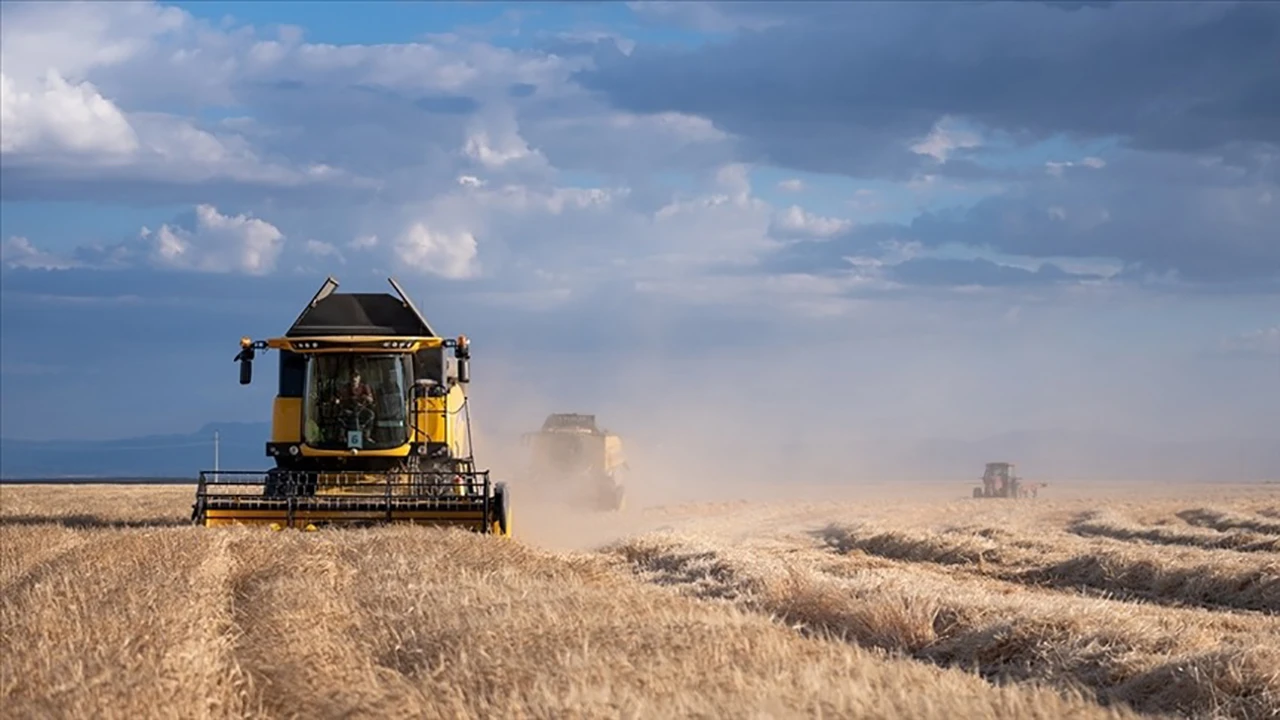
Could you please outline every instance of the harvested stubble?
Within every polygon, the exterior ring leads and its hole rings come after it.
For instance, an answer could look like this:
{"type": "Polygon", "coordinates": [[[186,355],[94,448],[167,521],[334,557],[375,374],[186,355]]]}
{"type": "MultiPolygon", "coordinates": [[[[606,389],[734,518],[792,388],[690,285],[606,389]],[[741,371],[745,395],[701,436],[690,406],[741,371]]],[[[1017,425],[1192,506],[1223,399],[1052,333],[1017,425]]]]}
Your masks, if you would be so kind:
{"type": "Polygon", "coordinates": [[[10,717],[480,717],[780,717],[803,716],[956,718],[1086,718],[1127,716],[1047,689],[994,687],[971,675],[883,657],[840,643],[805,638],[758,615],[673,595],[633,579],[601,556],[548,554],[511,542],[454,531],[409,528],[292,533],[186,528],[136,529],[70,529],[54,524],[0,525],[0,541],[9,553],[0,578],[0,633],[8,647],[0,679],[0,703],[10,717]]]}
{"type": "Polygon", "coordinates": [[[1221,531],[1246,530],[1258,533],[1273,535],[1280,535],[1280,520],[1272,520],[1265,517],[1210,508],[1196,508],[1178,512],[1177,516],[1189,524],[1206,527],[1221,531]]]}
{"type": "Polygon", "coordinates": [[[1107,537],[1123,540],[1136,540],[1165,545],[1180,545],[1212,549],[1223,549],[1244,552],[1258,552],[1271,553],[1280,552],[1280,538],[1259,533],[1239,530],[1230,532],[1222,532],[1204,528],[1189,527],[1177,528],[1136,524],[1127,518],[1110,511],[1088,511],[1069,527],[1070,531],[1079,535],[1107,537]]]}
{"type": "Polygon", "coordinates": [[[917,565],[867,563],[853,556],[838,576],[828,572],[818,553],[806,563],[793,554],[790,560],[717,544],[713,538],[657,534],[617,544],[611,549],[651,581],[705,597],[721,597],[820,634],[842,637],[853,643],[950,666],[971,667],[993,680],[1030,680],[1090,692],[1102,703],[1125,703],[1147,713],[1174,713],[1193,718],[1265,718],[1280,715],[1280,620],[1259,616],[1241,616],[1086,598],[917,565]]]}
{"type": "Polygon", "coordinates": [[[1261,554],[1183,547],[1148,546],[1103,538],[1086,539],[1062,533],[1041,532],[1035,537],[1001,528],[967,526],[949,527],[937,531],[888,528],[863,524],[849,526],[829,525],[817,534],[838,553],[861,552],[892,559],[955,566],[1004,580],[1071,589],[1090,589],[1169,605],[1190,605],[1280,613],[1280,558],[1261,554]]]}

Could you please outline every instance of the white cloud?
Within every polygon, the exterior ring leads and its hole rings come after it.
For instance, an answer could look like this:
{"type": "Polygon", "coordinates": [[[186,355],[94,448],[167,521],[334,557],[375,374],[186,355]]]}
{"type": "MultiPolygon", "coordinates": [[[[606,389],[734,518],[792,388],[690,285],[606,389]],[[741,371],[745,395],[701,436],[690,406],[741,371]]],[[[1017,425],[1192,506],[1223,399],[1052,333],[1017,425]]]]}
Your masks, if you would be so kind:
{"type": "Polygon", "coordinates": [[[954,119],[948,116],[938,121],[928,135],[911,146],[911,150],[918,154],[929,156],[940,162],[945,162],[953,151],[960,149],[974,148],[981,145],[981,139],[976,133],[956,127],[954,119]]]}
{"type": "Polygon", "coordinates": [[[55,69],[50,68],[41,87],[25,92],[13,78],[0,71],[0,154],[48,152],[111,156],[130,155],[139,148],[138,137],[121,111],[88,82],[71,84],[55,69]]]}
{"type": "MultiPolygon", "coordinates": [[[[324,256],[306,240],[255,265],[276,268],[283,253],[387,263],[406,256],[426,272],[458,277],[510,276],[531,268],[591,282],[677,271],[684,277],[726,266],[749,267],[785,239],[831,239],[855,228],[853,220],[815,214],[797,205],[776,208],[752,194],[750,165],[741,163],[743,140],[693,112],[638,113],[613,109],[572,81],[572,74],[595,63],[591,55],[497,48],[464,33],[399,44],[343,45],[304,42],[300,31],[285,28],[272,37],[250,28],[217,28],[179,11],[138,4],[115,12],[103,4],[5,13],[5,69],[26,85],[5,84],[35,98],[31,87],[49,67],[83,101],[99,101],[99,115],[63,113],[57,119],[106,118],[132,133],[132,148],[116,152],[128,166],[55,163],[50,155],[29,154],[27,167],[39,167],[43,179],[78,178],[85,193],[115,189],[117,180],[146,180],[167,192],[202,193],[190,202],[249,210],[336,252],[324,256]],[[84,37],[82,46],[57,51],[23,37],[84,37]],[[707,183],[695,191],[671,191],[691,176],[707,183]],[[513,98],[515,83],[531,86],[513,98]]],[[[867,213],[910,211],[983,194],[934,168],[900,188],[861,189],[850,202],[859,231],[872,223],[867,213]]],[[[910,144],[915,152],[942,162],[985,141],[957,116],[943,115],[927,134],[910,144]]],[[[1057,228],[1078,232],[1108,221],[1107,207],[1066,198],[1041,201],[1057,228]]],[[[164,260],[245,268],[224,259],[194,261],[179,232],[149,238],[164,260]]],[[[1074,162],[1048,164],[1050,173],[1075,166],[1099,170],[1108,163],[1092,155],[1074,162]]],[[[865,264],[883,259],[873,245],[849,254],[865,264]]],[[[777,183],[786,193],[812,189],[797,177],[777,183]]],[[[35,148],[29,130],[5,138],[35,148]]],[[[56,124],[30,126],[51,137],[56,124]]]]}
{"type": "Polygon", "coordinates": [[[332,244],[312,239],[308,239],[304,245],[304,250],[307,254],[319,257],[332,257],[341,262],[346,262],[340,251],[332,244]]]}
{"type": "Polygon", "coordinates": [[[410,226],[397,238],[395,246],[396,257],[401,263],[417,270],[451,279],[465,279],[475,277],[479,271],[477,260],[477,240],[471,233],[463,231],[451,234],[431,230],[421,221],[410,226]]]}
{"type": "Polygon", "coordinates": [[[267,274],[273,270],[284,246],[285,240],[283,233],[271,223],[244,215],[224,215],[211,205],[201,205],[196,207],[196,223],[193,230],[164,224],[155,232],[144,227],[139,236],[151,262],[162,267],[210,272],[240,272],[253,275],[267,274]]]}
{"type": "Polygon", "coordinates": [[[377,235],[369,234],[356,237],[347,244],[349,248],[357,250],[366,250],[374,247],[378,245],[379,239],[377,235]]]}
{"type": "Polygon", "coordinates": [[[535,158],[536,154],[520,136],[516,131],[509,131],[492,138],[487,130],[477,130],[468,135],[464,151],[469,156],[487,168],[494,169],[527,158],[535,158]]]}
{"type": "Polygon", "coordinates": [[[153,47],[157,38],[177,32],[189,26],[191,18],[183,10],[147,2],[121,2],[111,3],[79,2],[33,3],[4,3],[0,8],[0,60],[8,76],[26,82],[41,79],[52,67],[68,78],[81,78],[94,69],[118,66],[144,55],[153,47]]]}
{"type": "Polygon", "coordinates": [[[828,238],[849,230],[853,224],[851,220],[838,218],[825,217],[813,214],[796,205],[791,205],[783,211],[776,213],[771,225],[770,233],[773,237],[784,238],[828,238]]]}
{"type": "Polygon", "coordinates": [[[28,238],[19,236],[11,236],[0,243],[0,263],[12,267],[44,269],[67,269],[77,265],[74,261],[68,260],[51,253],[38,249],[28,238]]]}
{"type": "Polygon", "coordinates": [[[645,115],[622,112],[608,114],[604,120],[609,126],[622,130],[644,130],[660,132],[679,142],[709,142],[727,139],[728,135],[717,127],[708,119],[690,114],[674,112],[662,112],[645,115]]]}
{"type": "Polygon", "coordinates": [[[1106,167],[1106,161],[1097,157],[1089,156],[1079,161],[1049,161],[1045,163],[1047,173],[1054,177],[1062,177],[1066,168],[1077,167],[1084,167],[1097,170],[1106,167]]]}

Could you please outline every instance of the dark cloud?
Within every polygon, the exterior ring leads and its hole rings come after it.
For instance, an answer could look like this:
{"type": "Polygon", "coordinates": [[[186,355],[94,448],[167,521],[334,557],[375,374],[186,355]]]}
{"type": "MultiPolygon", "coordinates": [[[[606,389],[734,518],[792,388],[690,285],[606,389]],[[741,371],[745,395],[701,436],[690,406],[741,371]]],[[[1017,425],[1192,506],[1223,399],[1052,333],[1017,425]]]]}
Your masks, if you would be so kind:
{"type": "Polygon", "coordinates": [[[537,91],[537,86],[529,83],[515,83],[509,86],[507,93],[510,97],[517,98],[523,98],[531,96],[537,91]]]}
{"type": "Polygon", "coordinates": [[[729,41],[686,50],[639,48],[629,57],[613,57],[576,77],[625,109],[642,112],[679,111],[706,115],[724,129],[747,137],[757,158],[802,169],[888,177],[900,176],[919,160],[906,151],[909,140],[924,136],[944,114],[959,115],[1028,140],[1063,134],[1079,138],[1120,137],[1137,148],[1185,151],[1216,151],[1232,143],[1280,143],[1280,5],[1265,3],[1148,4],[1128,3],[1064,10],[1035,3],[925,4],[825,3],[799,6],[784,24],[740,35],[729,41]]]}
{"type": "Polygon", "coordinates": [[[1275,186],[1202,184],[1198,186],[1163,181],[1147,171],[1127,179],[1110,177],[1103,170],[1095,180],[1057,183],[1048,180],[1016,193],[986,198],[967,209],[923,213],[900,231],[904,237],[932,247],[955,243],[1022,255],[1114,258],[1156,275],[1174,271],[1183,279],[1194,282],[1229,283],[1280,277],[1280,189],[1275,186]]]}
{"type": "Polygon", "coordinates": [[[1057,176],[1041,169],[1036,176],[1027,175],[1003,193],[983,198],[970,206],[925,211],[907,223],[878,223],[859,226],[827,241],[791,244],[771,256],[765,266],[769,271],[826,272],[847,270],[846,256],[878,257],[885,242],[919,243],[927,249],[959,245],[1026,257],[1108,258],[1129,268],[1120,278],[1137,283],[1173,272],[1182,281],[1235,288],[1243,292],[1265,292],[1280,282],[1280,186],[1235,168],[1203,164],[1170,154],[1119,152],[1105,167],[1067,166],[1057,176]]]}
{"type": "Polygon", "coordinates": [[[422,97],[414,101],[415,106],[428,112],[452,115],[465,115],[473,113],[480,108],[480,103],[473,98],[465,96],[455,96],[442,95],[422,97]]]}

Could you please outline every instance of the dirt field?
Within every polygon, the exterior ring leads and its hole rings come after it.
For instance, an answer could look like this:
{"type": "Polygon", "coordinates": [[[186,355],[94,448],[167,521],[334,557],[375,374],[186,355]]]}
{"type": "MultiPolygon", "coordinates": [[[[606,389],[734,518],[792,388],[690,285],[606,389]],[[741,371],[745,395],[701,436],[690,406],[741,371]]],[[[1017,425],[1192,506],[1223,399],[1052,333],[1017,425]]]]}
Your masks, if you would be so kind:
{"type": "Polygon", "coordinates": [[[0,698],[6,717],[785,717],[1034,718],[1158,716],[1209,718],[1280,718],[1280,485],[1196,487],[1151,484],[1117,490],[1098,486],[1052,487],[1034,501],[967,500],[967,487],[821,488],[724,502],[686,503],[593,517],[516,503],[516,538],[506,540],[424,527],[303,533],[190,528],[191,488],[0,486],[0,636],[4,643],[0,698]]]}

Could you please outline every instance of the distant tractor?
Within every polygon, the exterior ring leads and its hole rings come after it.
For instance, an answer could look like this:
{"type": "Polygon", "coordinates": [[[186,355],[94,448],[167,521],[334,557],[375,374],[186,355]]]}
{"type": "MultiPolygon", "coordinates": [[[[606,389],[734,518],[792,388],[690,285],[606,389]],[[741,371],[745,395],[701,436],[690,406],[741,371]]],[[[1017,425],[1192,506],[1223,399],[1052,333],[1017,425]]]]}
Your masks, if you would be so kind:
{"type": "Polygon", "coordinates": [[[622,442],[619,436],[598,427],[594,414],[556,413],[547,416],[540,431],[524,434],[523,441],[532,447],[530,477],[531,482],[546,488],[557,488],[556,494],[576,505],[602,510],[619,510],[623,507],[625,490],[621,477],[629,467],[622,453],[622,442]]]}
{"type": "Polygon", "coordinates": [[[1014,463],[1004,462],[988,462],[982,480],[982,486],[973,488],[973,498],[1017,498],[1036,497],[1040,488],[1046,487],[1048,483],[1026,483],[1023,478],[1016,475],[1014,463]]]}

